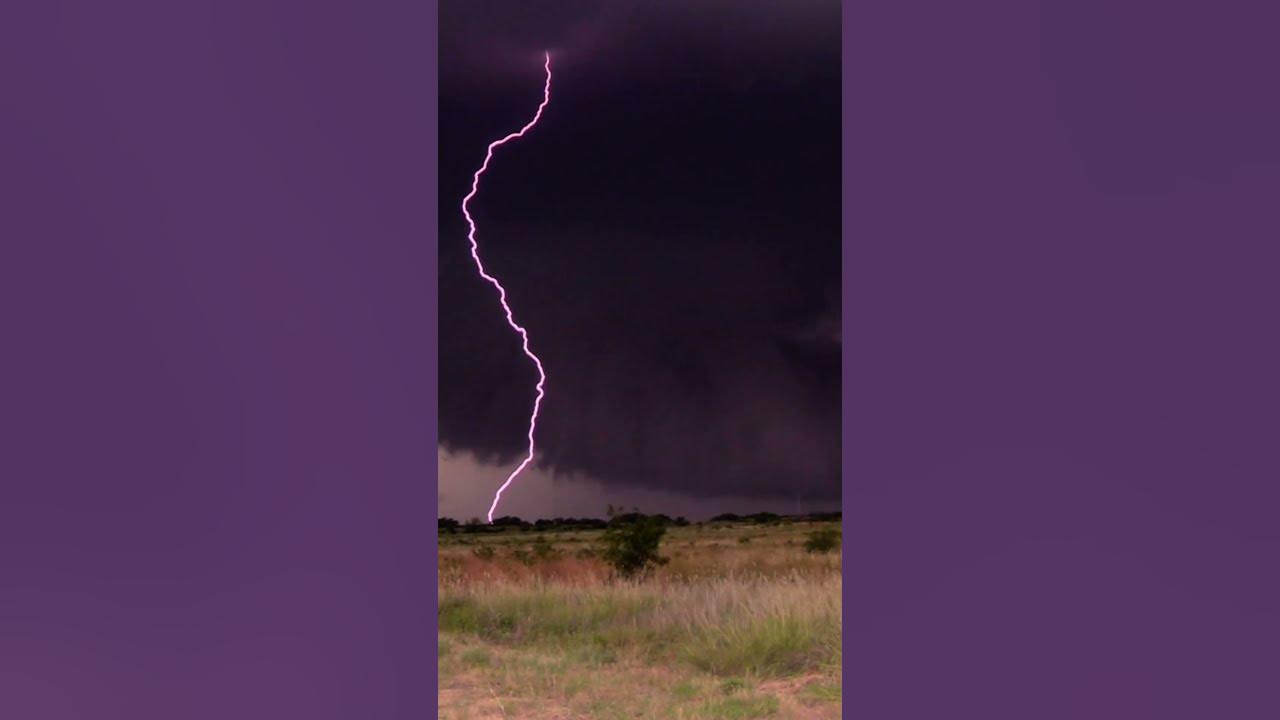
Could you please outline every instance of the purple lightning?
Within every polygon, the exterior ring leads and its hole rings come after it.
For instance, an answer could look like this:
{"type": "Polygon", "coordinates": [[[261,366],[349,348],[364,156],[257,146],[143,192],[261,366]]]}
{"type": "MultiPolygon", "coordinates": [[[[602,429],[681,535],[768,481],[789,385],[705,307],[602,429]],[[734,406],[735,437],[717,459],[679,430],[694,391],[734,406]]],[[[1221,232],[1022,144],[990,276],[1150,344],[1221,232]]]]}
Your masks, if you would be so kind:
{"type": "Polygon", "coordinates": [[[471,190],[462,201],[462,212],[470,228],[468,237],[471,247],[471,255],[481,276],[498,290],[500,301],[506,315],[507,323],[522,337],[524,353],[533,361],[540,376],[536,386],[537,393],[530,419],[528,435],[529,445],[528,454],[497,490],[488,513],[488,521],[492,523],[494,514],[502,494],[517,476],[533,461],[535,453],[534,436],[539,409],[544,396],[545,373],[541,361],[530,349],[527,330],[515,321],[513,312],[506,299],[506,290],[496,278],[486,272],[478,253],[478,245],[475,237],[476,225],[468,210],[468,203],[477,194],[481,175],[486,171],[496,148],[510,141],[521,137],[537,123],[550,99],[551,73],[549,53],[544,53],[546,78],[543,99],[532,119],[519,130],[489,144],[484,162],[474,175],[471,190]]]}

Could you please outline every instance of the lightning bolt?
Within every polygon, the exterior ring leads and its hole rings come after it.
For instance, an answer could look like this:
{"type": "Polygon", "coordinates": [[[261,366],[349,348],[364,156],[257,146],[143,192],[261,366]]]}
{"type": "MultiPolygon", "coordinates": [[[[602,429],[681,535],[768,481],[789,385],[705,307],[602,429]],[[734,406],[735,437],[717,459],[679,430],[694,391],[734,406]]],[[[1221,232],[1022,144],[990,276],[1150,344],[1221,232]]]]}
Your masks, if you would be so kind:
{"type": "Polygon", "coordinates": [[[468,204],[477,194],[481,176],[487,170],[496,148],[508,142],[522,137],[536,125],[550,100],[551,76],[551,62],[549,53],[544,53],[546,78],[543,99],[532,119],[519,130],[489,144],[484,162],[474,174],[471,190],[462,201],[461,209],[469,227],[468,237],[472,256],[481,277],[496,288],[509,326],[521,336],[523,351],[535,365],[540,377],[535,387],[537,392],[529,422],[527,455],[497,490],[487,516],[490,523],[503,493],[520,473],[533,461],[535,454],[535,433],[538,414],[544,395],[546,376],[541,360],[531,351],[527,330],[515,321],[513,312],[507,301],[506,290],[495,277],[486,272],[479,255],[477,242],[475,238],[476,224],[468,210],[468,204]]]}

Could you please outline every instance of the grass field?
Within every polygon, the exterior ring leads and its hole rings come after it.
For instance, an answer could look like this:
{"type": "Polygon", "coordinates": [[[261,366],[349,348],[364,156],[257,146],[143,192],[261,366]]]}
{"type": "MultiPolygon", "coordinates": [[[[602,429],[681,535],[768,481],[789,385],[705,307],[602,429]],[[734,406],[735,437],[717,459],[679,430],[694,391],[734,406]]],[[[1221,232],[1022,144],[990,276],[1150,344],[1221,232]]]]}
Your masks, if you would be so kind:
{"type": "Polygon", "coordinates": [[[715,523],[668,528],[660,551],[670,561],[641,582],[616,581],[596,551],[601,531],[507,531],[490,534],[441,534],[439,589],[439,717],[460,720],[500,718],[558,719],[839,718],[841,705],[841,553],[815,554],[804,550],[807,533],[836,523],[782,523],[766,525],[715,523]]]}

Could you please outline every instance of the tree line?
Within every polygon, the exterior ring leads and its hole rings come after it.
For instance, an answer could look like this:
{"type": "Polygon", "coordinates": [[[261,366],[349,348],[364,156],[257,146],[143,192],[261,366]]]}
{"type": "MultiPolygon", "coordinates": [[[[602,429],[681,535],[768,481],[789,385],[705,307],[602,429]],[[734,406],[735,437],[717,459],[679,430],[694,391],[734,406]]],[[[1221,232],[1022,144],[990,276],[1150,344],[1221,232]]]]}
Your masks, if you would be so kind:
{"type": "Polygon", "coordinates": [[[530,522],[515,516],[496,517],[491,525],[476,517],[463,522],[447,517],[438,517],[438,531],[449,533],[474,533],[499,532],[508,529],[528,531],[602,530],[643,521],[665,527],[669,526],[680,527],[713,523],[733,523],[772,524],[786,522],[839,522],[843,516],[841,512],[812,513],[801,515],[782,515],[766,512],[743,515],[728,513],[718,515],[705,522],[691,522],[683,517],[672,518],[664,514],[646,515],[637,511],[623,512],[610,506],[607,519],[591,518],[564,518],[540,519],[530,522]]]}

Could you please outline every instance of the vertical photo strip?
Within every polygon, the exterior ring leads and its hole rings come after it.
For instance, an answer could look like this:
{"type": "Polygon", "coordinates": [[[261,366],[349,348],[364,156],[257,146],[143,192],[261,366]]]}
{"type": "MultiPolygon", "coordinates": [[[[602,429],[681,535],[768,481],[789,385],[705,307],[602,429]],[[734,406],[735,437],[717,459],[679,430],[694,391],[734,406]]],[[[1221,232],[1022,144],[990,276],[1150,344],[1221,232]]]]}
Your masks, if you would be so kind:
{"type": "Polygon", "coordinates": [[[542,4],[446,0],[440,5],[439,174],[438,712],[440,718],[840,718],[841,714],[841,6],[836,0],[800,3],[675,2],[542,4]]]}

